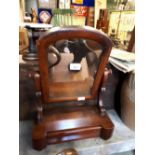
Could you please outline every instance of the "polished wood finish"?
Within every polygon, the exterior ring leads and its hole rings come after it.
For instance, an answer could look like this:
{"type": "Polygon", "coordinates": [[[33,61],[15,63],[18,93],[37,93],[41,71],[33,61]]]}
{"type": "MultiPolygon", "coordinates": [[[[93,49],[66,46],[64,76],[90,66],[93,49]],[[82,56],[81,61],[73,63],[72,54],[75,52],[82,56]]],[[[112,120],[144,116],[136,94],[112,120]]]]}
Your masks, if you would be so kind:
{"type": "Polygon", "coordinates": [[[100,137],[104,139],[107,139],[111,137],[114,126],[107,114],[104,108],[104,104],[100,96],[101,87],[108,77],[111,72],[105,69],[111,51],[112,45],[111,41],[104,33],[97,30],[93,28],[87,27],[77,27],[58,27],[54,28],[49,31],[43,36],[38,40],[37,45],[39,60],[39,73],[34,73],[34,78],[36,89],[36,102],[37,120],[34,125],[32,133],[32,137],[33,147],[38,150],[43,149],[48,144],[52,144],[81,139],[93,137],[100,137]],[[83,69],[77,72],[72,72],[68,70],[68,65],[72,56],[68,53],[67,57],[61,54],[61,60],[59,64],[49,69],[48,64],[48,54],[46,50],[50,45],[54,45],[56,41],[63,39],[72,39],[77,38],[91,39],[95,41],[101,45],[102,49],[101,55],[99,59],[100,61],[93,77],[89,72],[85,57],[83,58],[81,64],[83,69]],[[89,101],[95,102],[93,104],[89,104],[89,101]],[[73,102],[70,104],[71,100],[73,102]]]}
{"type": "Polygon", "coordinates": [[[66,149],[65,149],[55,155],[78,155],[78,152],[73,148],[68,148],[66,149]]]}
{"type": "Polygon", "coordinates": [[[54,43],[59,40],[64,39],[82,38],[89,39],[96,41],[101,45],[104,50],[102,53],[101,62],[99,65],[93,87],[91,91],[91,98],[94,98],[97,94],[101,82],[104,75],[104,69],[108,61],[108,57],[109,58],[112,46],[112,42],[111,41],[105,34],[98,31],[93,28],[88,27],[82,28],[84,27],[66,27],[62,28],[56,27],[57,28],[53,28],[49,31],[43,36],[38,40],[37,44],[39,60],[40,72],[42,78],[41,83],[42,87],[43,99],[46,103],[52,102],[52,100],[53,99],[49,98],[49,87],[48,80],[49,82],[48,71],[48,65],[46,48],[44,47],[48,47],[50,44],[54,43]]]}
{"type": "Polygon", "coordinates": [[[56,109],[57,108],[50,109],[50,113],[44,113],[44,118],[40,124],[34,126],[32,134],[33,136],[33,147],[36,149],[40,149],[44,148],[47,144],[54,144],[69,141],[82,139],[94,137],[100,137],[104,139],[108,139],[111,135],[113,130],[113,125],[108,116],[106,113],[101,117],[99,111],[99,109],[95,106],[82,106],[78,107],[73,107],[69,108],[69,107],[61,109],[60,107],[56,109]]]}

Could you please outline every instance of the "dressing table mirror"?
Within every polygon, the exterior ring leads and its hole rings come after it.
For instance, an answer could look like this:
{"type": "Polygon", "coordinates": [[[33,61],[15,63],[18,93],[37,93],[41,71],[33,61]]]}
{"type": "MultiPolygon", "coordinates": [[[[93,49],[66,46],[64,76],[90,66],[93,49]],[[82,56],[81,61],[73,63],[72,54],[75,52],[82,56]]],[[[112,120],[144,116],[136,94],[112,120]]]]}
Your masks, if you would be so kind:
{"type": "Polygon", "coordinates": [[[35,103],[36,109],[36,119],[33,127],[32,136],[32,140],[34,149],[40,150],[46,147],[47,144],[53,144],[82,139],[94,137],[100,137],[106,140],[112,136],[114,126],[106,112],[103,101],[100,96],[101,89],[105,82],[111,72],[106,67],[112,47],[112,41],[102,32],[90,27],[66,26],[68,27],[55,27],[46,32],[46,33],[37,40],[37,47],[39,62],[39,72],[35,72],[33,75],[34,79],[36,94],[36,99],[35,103]]]}

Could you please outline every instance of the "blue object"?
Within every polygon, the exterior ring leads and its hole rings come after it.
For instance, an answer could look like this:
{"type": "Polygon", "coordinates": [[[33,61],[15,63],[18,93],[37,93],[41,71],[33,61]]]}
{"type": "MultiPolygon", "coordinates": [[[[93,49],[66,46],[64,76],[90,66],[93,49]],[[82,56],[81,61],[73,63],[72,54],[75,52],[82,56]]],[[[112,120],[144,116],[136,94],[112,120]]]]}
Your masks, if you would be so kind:
{"type": "Polygon", "coordinates": [[[86,6],[90,7],[93,6],[94,6],[94,1],[96,0],[84,0],[84,1],[83,5],[86,6]]]}

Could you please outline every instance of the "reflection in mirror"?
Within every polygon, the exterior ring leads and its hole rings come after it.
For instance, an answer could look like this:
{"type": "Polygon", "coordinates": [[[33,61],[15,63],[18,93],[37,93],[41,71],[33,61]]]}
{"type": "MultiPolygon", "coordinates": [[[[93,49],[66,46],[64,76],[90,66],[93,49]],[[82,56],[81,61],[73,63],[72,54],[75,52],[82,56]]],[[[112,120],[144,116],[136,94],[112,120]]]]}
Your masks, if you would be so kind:
{"type": "MultiPolygon", "coordinates": [[[[99,63],[100,58],[102,51],[101,46],[95,41],[90,40],[86,39],[81,39],[73,38],[75,39],[65,40],[60,40],[49,46],[47,50],[48,54],[49,72],[49,79],[50,85],[53,84],[53,86],[56,85],[63,84],[64,86],[64,91],[67,91],[67,87],[68,89],[70,84],[72,88],[72,84],[73,82],[73,87],[77,86],[79,83],[86,86],[84,87],[87,88],[83,94],[83,92],[80,94],[90,95],[90,91],[92,87],[99,63]]],[[[60,90],[56,92],[55,93],[53,88],[53,97],[56,95],[63,95],[60,90]]],[[[79,96],[82,87],[78,89],[75,90],[78,96],[79,96]]]]}

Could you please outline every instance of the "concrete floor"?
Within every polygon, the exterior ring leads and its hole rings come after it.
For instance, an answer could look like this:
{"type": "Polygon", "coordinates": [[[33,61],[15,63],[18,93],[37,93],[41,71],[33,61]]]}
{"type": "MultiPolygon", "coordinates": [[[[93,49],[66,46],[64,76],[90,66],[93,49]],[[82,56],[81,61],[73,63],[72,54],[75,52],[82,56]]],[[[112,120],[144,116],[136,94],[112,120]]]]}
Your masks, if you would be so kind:
{"type": "Polygon", "coordinates": [[[111,155],[135,155],[134,151],[128,151],[128,152],[116,153],[111,155]]]}

